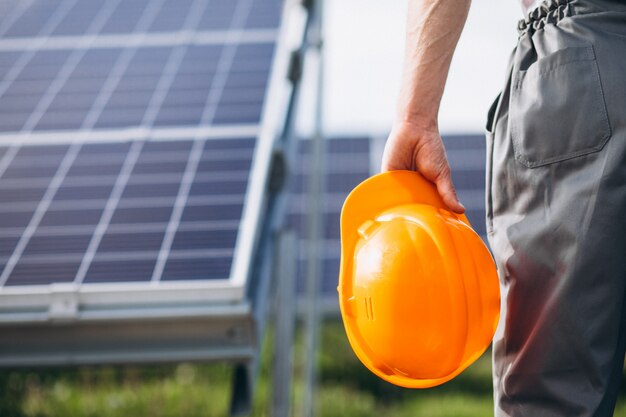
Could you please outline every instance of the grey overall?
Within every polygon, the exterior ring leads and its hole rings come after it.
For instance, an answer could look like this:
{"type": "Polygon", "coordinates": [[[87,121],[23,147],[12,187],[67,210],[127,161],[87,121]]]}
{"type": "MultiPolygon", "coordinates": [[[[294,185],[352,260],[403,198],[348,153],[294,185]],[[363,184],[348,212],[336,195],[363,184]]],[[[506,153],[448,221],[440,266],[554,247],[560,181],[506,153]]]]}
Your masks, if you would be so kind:
{"type": "Polygon", "coordinates": [[[519,24],[520,39],[512,55],[505,88],[490,110],[487,126],[487,222],[488,238],[495,257],[501,282],[503,315],[493,344],[495,416],[612,416],[622,374],[626,336],[625,292],[626,274],[626,1],[606,0],[551,0],[544,3],[519,24]]]}

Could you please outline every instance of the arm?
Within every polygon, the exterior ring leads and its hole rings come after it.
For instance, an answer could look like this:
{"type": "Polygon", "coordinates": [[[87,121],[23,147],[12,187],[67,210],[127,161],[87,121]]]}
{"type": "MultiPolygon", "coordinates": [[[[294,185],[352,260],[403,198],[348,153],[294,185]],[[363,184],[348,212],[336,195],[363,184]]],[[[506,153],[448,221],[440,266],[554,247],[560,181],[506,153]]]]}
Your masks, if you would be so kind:
{"type": "Polygon", "coordinates": [[[467,17],[471,0],[409,0],[409,8],[407,26],[407,39],[404,68],[396,120],[387,141],[383,155],[382,171],[401,169],[416,170],[436,185],[439,193],[448,207],[458,213],[464,212],[464,208],[458,200],[451,180],[450,171],[444,148],[439,132],[437,120],[440,102],[453,53],[467,17]]]}

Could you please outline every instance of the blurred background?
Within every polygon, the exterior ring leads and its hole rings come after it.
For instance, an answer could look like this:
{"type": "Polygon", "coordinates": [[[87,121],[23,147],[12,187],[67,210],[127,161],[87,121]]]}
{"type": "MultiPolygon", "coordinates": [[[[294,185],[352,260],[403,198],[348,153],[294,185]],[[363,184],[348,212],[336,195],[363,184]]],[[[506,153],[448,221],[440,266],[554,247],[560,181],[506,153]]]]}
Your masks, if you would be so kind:
{"type": "MultiPolygon", "coordinates": [[[[325,416],[483,416],[492,415],[490,351],[456,379],[440,387],[419,391],[397,388],[373,376],[352,354],[340,320],[336,292],[339,263],[339,214],[344,198],[357,183],[377,172],[384,141],[392,123],[400,79],[407,1],[343,0],[339,1],[223,0],[0,0],[0,416],[325,416]]],[[[484,126],[487,109],[503,84],[507,58],[517,39],[516,24],[522,13],[515,1],[475,0],[453,61],[440,113],[440,124],[460,198],[476,231],[484,237],[484,126]]],[[[626,416],[622,390],[616,415],[626,416]]]]}
{"type": "MultiPolygon", "coordinates": [[[[326,9],[325,32],[326,40],[324,129],[331,135],[359,134],[385,136],[394,118],[395,103],[399,87],[403,58],[407,1],[396,1],[391,4],[375,1],[344,0],[327,2],[326,9]]],[[[443,133],[482,134],[487,109],[503,85],[507,59],[517,40],[516,23],[523,15],[515,1],[493,2],[478,0],[473,2],[468,19],[453,60],[440,113],[440,126],[443,133]]],[[[303,113],[300,117],[303,130],[311,129],[313,120],[306,115],[311,113],[308,107],[303,107],[303,113]]]]}

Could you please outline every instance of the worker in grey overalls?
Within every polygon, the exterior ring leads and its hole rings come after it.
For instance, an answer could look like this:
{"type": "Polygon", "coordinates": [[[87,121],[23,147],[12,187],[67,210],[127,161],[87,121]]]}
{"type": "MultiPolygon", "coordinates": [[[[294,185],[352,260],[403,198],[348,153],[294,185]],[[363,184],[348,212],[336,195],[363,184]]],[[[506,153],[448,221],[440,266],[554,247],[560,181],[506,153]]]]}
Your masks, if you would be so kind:
{"type": "MultiPolygon", "coordinates": [[[[537,4],[524,0],[527,17],[518,24],[519,41],[512,55],[504,87],[489,111],[487,126],[487,157],[486,202],[488,238],[498,267],[502,296],[502,318],[493,343],[495,416],[612,416],[622,374],[626,339],[625,325],[626,239],[626,0],[546,0],[537,4]]],[[[410,0],[405,67],[396,123],[388,139],[381,169],[415,169],[434,182],[448,207],[457,213],[465,210],[456,197],[437,124],[437,113],[452,55],[467,15],[471,0],[410,0]]]]}

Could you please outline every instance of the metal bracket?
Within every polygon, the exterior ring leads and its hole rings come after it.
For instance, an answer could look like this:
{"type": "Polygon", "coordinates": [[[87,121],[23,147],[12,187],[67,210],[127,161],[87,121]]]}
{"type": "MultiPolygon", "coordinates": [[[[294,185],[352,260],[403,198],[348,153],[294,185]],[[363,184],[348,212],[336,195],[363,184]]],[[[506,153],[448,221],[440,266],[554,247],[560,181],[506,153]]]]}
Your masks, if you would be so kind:
{"type": "Polygon", "coordinates": [[[315,5],[315,0],[302,0],[302,5],[307,11],[311,12],[313,9],[315,5]]]}
{"type": "Polygon", "coordinates": [[[303,61],[301,52],[298,50],[294,50],[291,54],[288,72],[288,78],[293,85],[300,81],[303,71],[303,61]]]}
{"type": "Polygon", "coordinates": [[[281,148],[275,148],[273,152],[272,157],[268,187],[270,192],[275,194],[281,191],[285,184],[288,173],[288,165],[286,156],[284,152],[281,148]]]}
{"type": "Polygon", "coordinates": [[[78,319],[79,307],[79,302],[77,290],[77,286],[73,284],[51,284],[50,302],[48,312],[48,318],[52,321],[72,321],[78,319]]]}

